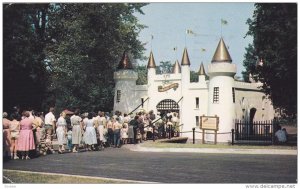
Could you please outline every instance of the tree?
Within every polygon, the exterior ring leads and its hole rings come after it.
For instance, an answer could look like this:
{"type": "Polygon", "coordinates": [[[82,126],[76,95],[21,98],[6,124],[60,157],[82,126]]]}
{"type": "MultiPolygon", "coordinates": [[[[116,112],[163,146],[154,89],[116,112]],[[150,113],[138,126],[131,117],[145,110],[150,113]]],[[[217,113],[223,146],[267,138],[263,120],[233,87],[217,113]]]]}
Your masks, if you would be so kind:
{"type": "Polygon", "coordinates": [[[249,30],[246,35],[249,35],[253,36],[253,45],[248,46],[245,56],[244,65],[246,69],[244,73],[244,79],[247,80],[246,75],[253,74],[251,75],[256,75],[263,84],[263,89],[271,98],[275,107],[279,107],[285,109],[286,113],[292,115],[296,115],[297,111],[297,3],[255,3],[255,10],[252,19],[248,19],[247,23],[249,26],[249,30]],[[263,66],[256,66],[257,61],[262,59],[263,63],[263,66]]]}
{"type": "Polygon", "coordinates": [[[138,74],[138,78],[136,84],[139,85],[146,85],[148,83],[147,79],[147,75],[148,71],[147,67],[142,65],[137,65],[135,68],[135,70],[138,74]]]}
{"type": "Polygon", "coordinates": [[[191,70],[190,73],[190,82],[198,82],[199,80],[199,73],[191,70]]]}
{"type": "Polygon", "coordinates": [[[173,64],[172,66],[171,61],[161,61],[159,66],[156,67],[156,73],[159,74],[163,74],[172,73],[173,64]]]}
{"type": "Polygon", "coordinates": [[[3,107],[5,111],[10,111],[14,105],[18,105],[24,108],[33,108],[37,110],[41,110],[41,105],[43,101],[46,87],[45,83],[46,83],[48,75],[44,61],[45,57],[44,48],[47,42],[46,16],[48,13],[50,8],[49,4],[15,4],[12,3],[3,5],[3,84],[3,107]]]}
{"type": "Polygon", "coordinates": [[[52,42],[46,48],[48,65],[51,72],[51,80],[48,90],[54,95],[53,100],[59,109],[79,107],[84,111],[89,111],[102,110],[109,111],[113,108],[114,85],[113,75],[124,51],[127,51],[133,58],[137,59],[142,58],[142,52],[144,49],[141,42],[137,39],[139,33],[145,26],[139,24],[137,18],[132,14],[136,12],[143,14],[141,8],[146,4],[120,3],[111,4],[107,3],[101,3],[97,4],[56,4],[56,10],[52,13],[48,24],[51,29],[52,42]]]}

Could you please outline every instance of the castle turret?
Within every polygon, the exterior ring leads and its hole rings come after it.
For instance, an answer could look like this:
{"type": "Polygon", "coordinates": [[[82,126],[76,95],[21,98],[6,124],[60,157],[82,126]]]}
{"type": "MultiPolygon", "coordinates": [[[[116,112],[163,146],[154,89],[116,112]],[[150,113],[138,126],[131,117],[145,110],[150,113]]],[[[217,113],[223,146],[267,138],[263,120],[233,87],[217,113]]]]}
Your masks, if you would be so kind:
{"type": "Polygon", "coordinates": [[[172,73],[175,74],[181,73],[181,68],[179,63],[177,59],[175,63],[173,66],[172,73]]]}
{"type": "Polygon", "coordinates": [[[154,58],[152,51],[151,50],[150,54],[147,67],[148,71],[147,73],[148,87],[148,98],[149,96],[148,105],[148,109],[150,110],[154,110],[155,108],[154,100],[155,96],[155,90],[158,90],[155,88],[155,84],[154,79],[156,75],[156,66],[154,58]]]}
{"type": "MultiPolygon", "coordinates": [[[[190,112],[190,108],[189,101],[190,103],[189,97],[190,99],[189,94],[190,78],[190,62],[187,49],[185,47],[183,54],[181,64],[181,87],[182,91],[181,91],[183,99],[182,98],[181,105],[181,116],[180,114],[181,119],[181,123],[183,123],[184,124],[182,128],[182,130],[191,130],[194,125],[190,124],[191,120],[189,116],[190,112]]],[[[191,136],[187,133],[188,134],[183,134],[185,135],[190,137],[191,136]]]]}
{"type": "MultiPolygon", "coordinates": [[[[217,115],[219,118],[219,129],[218,133],[229,133],[234,126],[235,111],[234,98],[235,89],[234,91],[234,76],[236,73],[236,64],[231,64],[232,60],[230,55],[222,38],[221,38],[211,62],[208,66],[208,74],[210,79],[209,83],[208,114],[209,116],[213,116],[217,115]]],[[[219,134],[217,138],[218,142],[226,142],[231,141],[231,133],[227,134],[219,134]]],[[[213,141],[213,135],[209,134],[210,135],[206,135],[206,140],[213,141]]]]}
{"type": "Polygon", "coordinates": [[[138,77],[138,75],[133,69],[133,67],[126,52],[124,52],[121,60],[118,65],[117,70],[114,74],[115,85],[114,106],[114,111],[118,110],[124,113],[128,113],[133,110],[132,109],[135,105],[131,103],[133,103],[135,99],[135,95],[132,95],[132,91],[134,91],[136,85],[136,81],[138,77]]]}
{"type": "Polygon", "coordinates": [[[201,61],[201,64],[198,72],[199,76],[198,78],[199,78],[198,82],[205,82],[206,75],[203,63],[201,61]]]}

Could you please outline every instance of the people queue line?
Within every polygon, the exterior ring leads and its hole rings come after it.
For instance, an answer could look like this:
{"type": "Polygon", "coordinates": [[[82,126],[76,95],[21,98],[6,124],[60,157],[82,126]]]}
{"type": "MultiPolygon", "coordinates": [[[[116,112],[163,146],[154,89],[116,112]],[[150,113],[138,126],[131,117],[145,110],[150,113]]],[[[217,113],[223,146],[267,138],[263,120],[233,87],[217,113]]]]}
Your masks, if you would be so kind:
{"type": "Polygon", "coordinates": [[[170,132],[169,128],[171,128],[174,136],[179,136],[179,122],[178,113],[170,111],[162,117],[159,112],[155,115],[152,110],[147,113],[143,111],[138,112],[134,115],[123,114],[117,110],[113,116],[99,110],[98,114],[93,112],[81,114],[79,109],[75,110],[72,116],[67,115],[63,110],[57,120],[54,114],[56,108],[50,107],[49,111],[44,117],[42,112],[27,111],[23,111],[21,116],[17,110],[11,115],[9,120],[6,112],[3,113],[3,145],[4,155],[12,159],[30,159],[29,151],[33,151],[38,155],[45,155],[49,153],[55,153],[53,146],[53,138],[57,138],[58,148],[58,153],[63,154],[66,150],[66,146],[69,152],[77,153],[82,147],[86,151],[100,150],[106,147],[120,148],[123,144],[135,144],[140,142],[146,141],[149,133],[154,137],[159,138],[167,137],[170,132]]]}

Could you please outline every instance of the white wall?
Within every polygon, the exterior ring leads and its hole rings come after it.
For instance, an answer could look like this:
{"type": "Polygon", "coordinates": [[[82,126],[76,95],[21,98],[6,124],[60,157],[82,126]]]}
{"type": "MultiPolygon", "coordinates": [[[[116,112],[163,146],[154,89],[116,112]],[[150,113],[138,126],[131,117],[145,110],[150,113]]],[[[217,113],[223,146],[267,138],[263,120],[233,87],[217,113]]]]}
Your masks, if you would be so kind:
{"type": "MultiPolygon", "coordinates": [[[[235,82],[231,76],[234,71],[233,64],[229,70],[229,74],[221,75],[219,74],[224,71],[224,67],[220,68],[213,65],[210,69],[211,76],[209,81],[205,81],[203,78],[196,83],[189,83],[189,68],[182,68],[182,74],[170,74],[156,75],[154,71],[148,74],[148,79],[149,83],[146,85],[136,85],[137,74],[132,70],[119,70],[114,76],[116,82],[114,104],[114,111],[118,110],[124,113],[128,113],[141,104],[141,98],[151,98],[144,103],[144,107],[137,110],[143,109],[147,111],[152,110],[157,113],[156,107],[159,102],[165,99],[171,99],[177,102],[183,95],[185,99],[179,102],[180,114],[180,119],[183,124],[182,131],[191,131],[195,127],[196,131],[200,131],[199,125],[196,125],[196,116],[208,115],[212,116],[216,115],[220,116],[219,133],[230,132],[233,127],[233,120],[237,118],[241,120],[243,113],[242,108],[246,106],[246,111],[250,112],[253,107],[257,109],[254,119],[256,121],[273,119],[274,115],[274,110],[271,102],[268,98],[262,99],[265,94],[258,90],[261,84],[253,83],[235,82]],[[172,82],[180,84],[176,90],[172,89],[164,92],[158,92],[158,86],[169,86],[172,82]],[[213,87],[219,87],[219,104],[213,104],[213,87]],[[117,89],[122,91],[120,103],[116,103],[117,89]],[[232,87],[236,88],[235,91],[235,103],[233,103],[232,94],[232,87]],[[196,108],[196,97],[199,97],[199,108],[196,108]],[[240,104],[244,97],[244,105],[240,104]]],[[[231,134],[225,135],[218,135],[218,142],[227,142],[231,140],[231,134]]],[[[214,140],[214,135],[206,135],[206,140],[210,141],[214,140]]],[[[186,133],[182,135],[192,139],[192,133],[186,133]]],[[[196,132],[196,139],[201,139],[202,135],[196,132]]]]}

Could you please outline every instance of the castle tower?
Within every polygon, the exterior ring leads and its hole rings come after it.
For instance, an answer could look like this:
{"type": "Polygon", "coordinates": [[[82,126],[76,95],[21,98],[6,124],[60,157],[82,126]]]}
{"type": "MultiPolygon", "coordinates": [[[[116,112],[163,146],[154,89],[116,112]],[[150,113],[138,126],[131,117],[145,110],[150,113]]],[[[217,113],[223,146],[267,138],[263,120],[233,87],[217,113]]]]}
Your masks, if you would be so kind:
{"type": "Polygon", "coordinates": [[[122,112],[123,113],[128,113],[133,110],[134,106],[135,95],[132,95],[132,91],[134,90],[136,85],[136,81],[138,78],[138,74],[134,71],[131,63],[126,52],[124,52],[121,60],[117,68],[118,69],[114,74],[115,85],[114,104],[114,111],[118,110],[122,112]]]}
{"type": "Polygon", "coordinates": [[[155,110],[154,97],[155,99],[155,90],[159,90],[155,87],[154,77],[155,79],[156,73],[156,66],[154,58],[152,51],[151,50],[147,66],[148,72],[147,71],[148,88],[148,98],[149,96],[148,105],[148,111],[153,110],[155,110]]]}
{"type": "MultiPolygon", "coordinates": [[[[180,119],[182,124],[184,124],[182,128],[182,130],[192,130],[193,125],[188,123],[192,122],[191,121],[189,117],[190,111],[189,98],[189,94],[188,90],[190,85],[190,62],[187,50],[185,47],[183,54],[181,64],[181,93],[183,98],[181,101],[181,112],[180,119]]],[[[189,137],[190,137],[189,133],[185,134],[182,134],[189,137]]]]}
{"type": "MultiPolygon", "coordinates": [[[[213,116],[217,115],[219,118],[219,129],[218,133],[225,133],[230,132],[234,125],[235,112],[234,97],[233,93],[235,92],[234,87],[234,76],[236,73],[236,65],[231,63],[232,60],[224,42],[222,38],[221,38],[211,62],[208,66],[208,74],[210,79],[209,83],[208,106],[208,116],[213,116]]],[[[226,142],[231,141],[231,133],[227,134],[220,134],[216,137],[218,142],[226,142]]],[[[213,141],[214,135],[209,134],[205,136],[207,141],[213,141]]]]}

